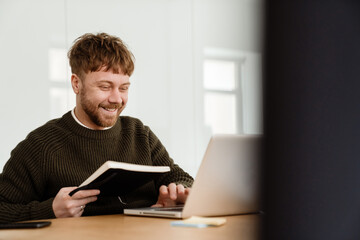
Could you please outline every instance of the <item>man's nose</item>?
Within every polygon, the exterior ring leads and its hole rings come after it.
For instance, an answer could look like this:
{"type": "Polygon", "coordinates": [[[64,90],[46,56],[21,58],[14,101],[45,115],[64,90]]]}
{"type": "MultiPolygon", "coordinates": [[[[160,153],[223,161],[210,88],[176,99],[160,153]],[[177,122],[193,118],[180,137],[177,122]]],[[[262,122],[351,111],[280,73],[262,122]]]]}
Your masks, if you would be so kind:
{"type": "Polygon", "coordinates": [[[120,91],[117,89],[113,89],[111,92],[110,96],[109,97],[109,102],[112,103],[116,103],[116,104],[124,102],[122,100],[122,95],[121,91],[120,91]]]}

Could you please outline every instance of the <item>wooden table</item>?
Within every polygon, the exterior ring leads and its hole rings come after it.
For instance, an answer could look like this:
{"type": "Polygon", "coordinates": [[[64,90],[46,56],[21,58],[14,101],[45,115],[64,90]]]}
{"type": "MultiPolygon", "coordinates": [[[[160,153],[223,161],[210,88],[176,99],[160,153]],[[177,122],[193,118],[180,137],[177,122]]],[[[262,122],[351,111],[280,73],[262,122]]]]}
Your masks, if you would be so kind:
{"type": "Polygon", "coordinates": [[[175,227],[170,225],[174,219],[170,219],[116,215],[109,215],[74,218],[51,219],[52,223],[51,226],[39,229],[4,230],[0,230],[0,240],[7,240],[24,239],[35,240],[48,239],[61,240],[84,239],[88,240],[97,239],[155,239],[159,240],[168,239],[180,239],[184,240],[193,239],[199,240],[204,239],[245,239],[247,240],[258,239],[259,235],[259,227],[261,216],[254,214],[249,215],[244,215],[230,216],[224,217],[228,220],[225,225],[218,227],[199,228],[183,227],[175,227]]]}

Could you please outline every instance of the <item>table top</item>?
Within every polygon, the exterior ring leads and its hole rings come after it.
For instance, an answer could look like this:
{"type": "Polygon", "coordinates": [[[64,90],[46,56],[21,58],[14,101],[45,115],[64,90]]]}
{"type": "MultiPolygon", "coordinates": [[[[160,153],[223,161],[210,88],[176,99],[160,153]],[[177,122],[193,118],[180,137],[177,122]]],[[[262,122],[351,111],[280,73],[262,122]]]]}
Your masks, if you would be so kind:
{"type": "Polygon", "coordinates": [[[51,219],[52,224],[48,227],[37,229],[22,229],[0,230],[0,239],[25,239],[29,240],[34,239],[59,239],[63,240],[80,239],[157,239],[200,239],[245,239],[249,240],[254,239],[258,239],[259,235],[261,215],[254,214],[230,216],[223,217],[227,220],[224,226],[203,228],[183,227],[179,227],[171,226],[172,219],[145,217],[127,216],[121,214],[117,215],[109,215],[71,218],[51,219]]]}

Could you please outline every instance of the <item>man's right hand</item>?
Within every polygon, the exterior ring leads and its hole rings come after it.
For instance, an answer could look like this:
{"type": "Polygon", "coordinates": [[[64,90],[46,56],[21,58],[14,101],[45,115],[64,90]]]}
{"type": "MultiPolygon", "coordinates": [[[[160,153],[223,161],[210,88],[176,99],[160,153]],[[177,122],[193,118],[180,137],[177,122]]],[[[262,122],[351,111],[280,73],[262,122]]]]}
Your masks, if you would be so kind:
{"type": "Polygon", "coordinates": [[[52,206],[54,213],[57,218],[72,217],[79,217],[83,214],[86,204],[93,202],[97,200],[97,196],[101,192],[98,190],[83,190],[76,192],[73,196],[69,196],[69,193],[77,187],[66,187],[61,189],[60,189],[53,202],[52,206]]]}

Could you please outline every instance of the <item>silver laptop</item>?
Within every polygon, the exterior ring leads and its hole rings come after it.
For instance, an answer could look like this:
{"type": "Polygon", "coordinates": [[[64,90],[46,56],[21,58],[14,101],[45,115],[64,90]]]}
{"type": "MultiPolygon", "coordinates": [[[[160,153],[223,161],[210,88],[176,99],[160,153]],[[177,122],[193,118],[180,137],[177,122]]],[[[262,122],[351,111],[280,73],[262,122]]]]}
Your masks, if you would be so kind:
{"type": "Polygon", "coordinates": [[[190,193],[184,206],[157,208],[153,207],[130,209],[124,209],[124,214],[130,215],[159,217],[176,218],[187,218],[193,216],[220,216],[260,212],[260,204],[259,200],[260,196],[260,177],[261,135],[216,135],[211,138],[206,150],[204,157],[197,174],[190,193]]]}

